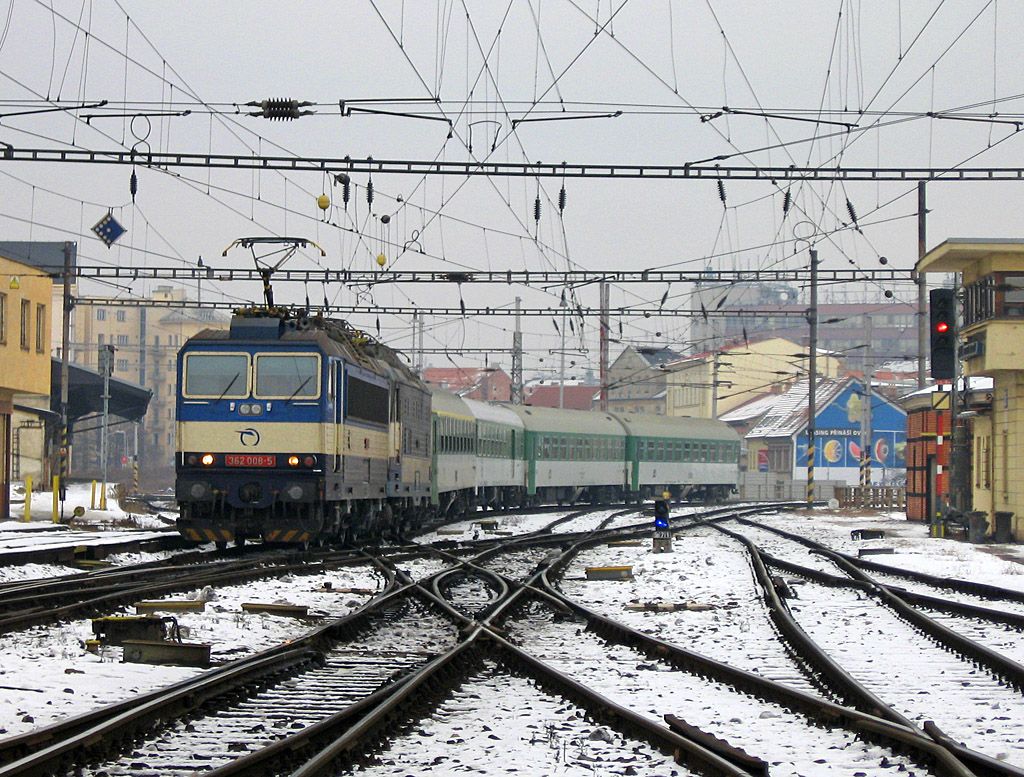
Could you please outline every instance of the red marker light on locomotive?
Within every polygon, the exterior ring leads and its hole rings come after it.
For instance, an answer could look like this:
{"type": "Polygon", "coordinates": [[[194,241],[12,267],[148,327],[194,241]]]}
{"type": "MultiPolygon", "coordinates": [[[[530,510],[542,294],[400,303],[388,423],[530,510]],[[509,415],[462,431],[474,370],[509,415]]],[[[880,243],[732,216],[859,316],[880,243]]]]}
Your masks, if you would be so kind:
{"type": "Polygon", "coordinates": [[[944,321],[941,321],[936,324],[936,331],[940,333],[946,333],[950,328],[948,323],[944,321]]]}

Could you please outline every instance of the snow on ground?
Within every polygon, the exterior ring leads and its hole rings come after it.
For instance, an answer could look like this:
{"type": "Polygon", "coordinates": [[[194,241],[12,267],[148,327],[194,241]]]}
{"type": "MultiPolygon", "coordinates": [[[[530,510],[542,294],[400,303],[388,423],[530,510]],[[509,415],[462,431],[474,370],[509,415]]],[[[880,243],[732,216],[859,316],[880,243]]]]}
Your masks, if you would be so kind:
{"type": "MultiPolygon", "coordinates": [[[[92,500],[90,483],[71,483],[67,485],[64,507],[64,519],[70,526],[83,525],[91,528],[111,527],[157,531],[173,530],[173,525],[158,516],[131,512],[123,508],[114,494],[114,484],[108,484],[107,510],[92,509],[90,505],[92,500]],[[76,506],[85,509],[85,515],[81,518],[74,518],[73,513],[76,506]]],[[[53,490],[40,491],[33,490],[31,506],[31,520],[27,523],[22,521],[24,514],[24,489],[21,483],[12,486],[10,511],[12,520],[0,525],[0,531],[29,527],[53,526],[53,490]]],[[[168,518],[174,517],[174,511],[170,508],[166,512],[168,518]]],[[[98,484],[95,502],[99,503],[99,486],[98,484]]]]}
{"type": "Polygon", "coordinates": [[[623,774],[677,776],[694,774],[642,741],[625,739],[619,734],[588,720],[582,709],[537,689],[533,683],[517,676],[505,674],[491,666],[481,675],[451,693],[430,718],[419,723],[413,731],[396,738],[367,765],[357,765],[351,773],[366,775],[389,775],[473,773],[491,775],[505,774],[523,777],[558,775],[619,775],[623,774]]]}
{"type": "Polygon", "coordinates": [[[559,582],[560,589],[571,599],[628,626],[709,657],[812,693],[817,693],[792,660],[771,623],[744,546],[711,528],[699,528],[679,535],[672,553],[653,553],[649,539],[637,547],[600,546],[586,550],[574,559],[559,582]],[[632,565],[634,579],[613,581],[586,581],[586,566],[632,565]],[[692,604],[701,609],[670,611],[631,611],[626,605],[637,604],[692,604]]]}
{"type": "Polygon", "coordinates": [[[480,521],[496,520],[498,531],[509,532],[516,535],[537,531],[557,519],[565,516],[575,511],[567,510],[563,512],[545,512],[529,514],[495,515],[483,512],[471,519],[446,524],[437,530],[423,533],[415,538],[417,542],[426,543],[441,541],[460,541],[473,539],[476,532],[478,539],[489,536],[480,527],[480,521]]]}
{"type": "Polygon", "coordinates": [[[896,553],[872,556],[868,559],[882,564],[941,576],[986,583],[1016,590],[1024,590],[1024,545],[986,543],[977,545],[955,540],[928,537],[928,524],[906,520],[903,513],[886,511],[867,511],[853,515],[836,511],[816,510],[809,514],[795,511],[755,519],[760,522],[803,535],[839,551],[857,556],[858,548],[893,548],[896,553]],[[861,527],[885,530],[885,538],[878,540],[851,540],[850,531],[861,527]]]}
{"type": "MultiPolygon", "coordinates": [[[[43,626],[4,635],[4,657],[0,665],[0,735],[15,734],[193,676],[201,669],[121,663],[122,648],[104,646],[96,656],[85,650],[83,641],[94,638],[90,620],[83,619],[54,626],[43,626]]],[[[367,594],[338,592],[342,588],[359,588],[377,591],[384,585],[381,576],[369,567],[348,567],[306,575],[291,575],[215,589],[204,613],[179,613],[174,616],[183,630],[183,642],[210,642],[212,659],[217,663],[239,658],[300,636],[321,621],[242,612],[243,602],[285,603],[310,606],[310,613],[338,617],[362,605],[370,598],[367,594]],[[323,590],[326,582],[331,582],[332,591],[323,590]]],[[[200,591],[164,597],[168,599],[198,598],[200,591]]]]}
{"type": "Polygon", "coordinates": [[[77,568],[54,564],[37,564],[31,563],[15,565],[4,564],[0,556],[0,583],[59,577],[70,575],[81,574],[82,570],[77,568]]]}

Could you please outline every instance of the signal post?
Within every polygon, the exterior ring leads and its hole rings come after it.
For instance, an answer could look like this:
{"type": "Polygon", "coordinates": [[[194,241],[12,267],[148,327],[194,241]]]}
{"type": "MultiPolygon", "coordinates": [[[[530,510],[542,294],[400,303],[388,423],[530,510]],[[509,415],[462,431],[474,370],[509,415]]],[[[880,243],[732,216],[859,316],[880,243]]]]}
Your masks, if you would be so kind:
{"type": "Polygon", "coordinates": [[[652,551],[656,553],[672,552],[672,533],[669,527],[669,508],[667,499],[659,499],[654,502],[655,525],[652,551]]]}

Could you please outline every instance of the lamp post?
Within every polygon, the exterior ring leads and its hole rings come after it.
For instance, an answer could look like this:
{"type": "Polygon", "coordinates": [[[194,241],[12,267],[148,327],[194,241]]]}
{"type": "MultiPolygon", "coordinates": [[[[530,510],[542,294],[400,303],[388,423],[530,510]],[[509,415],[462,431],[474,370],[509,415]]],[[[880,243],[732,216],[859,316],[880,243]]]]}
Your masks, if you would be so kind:
{"type": "Polygon", "coordinates": [[[810,247],[810,303],[807,314],[809,329],[809,371],[807,445],[807,476],[806,507],[810,510],[813,506],[815,490],[814,486],[816,399],[818,317],[817,288],[818,264],[817,250],[810,247]]]}

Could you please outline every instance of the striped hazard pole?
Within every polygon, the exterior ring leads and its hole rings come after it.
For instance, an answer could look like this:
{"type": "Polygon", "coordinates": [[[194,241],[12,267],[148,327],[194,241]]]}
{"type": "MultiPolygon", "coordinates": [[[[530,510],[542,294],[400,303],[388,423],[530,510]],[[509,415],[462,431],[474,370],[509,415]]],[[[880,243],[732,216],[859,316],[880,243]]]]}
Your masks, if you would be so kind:
{"type": "Polygon", "coordinates": [[[806,500],[807,508],[811,509],[813,506],[815,495],[814,468],[815,450],[815,444],[814,431],[812,427],[809,432],[807,455],[807,483],[806,500]]]}

